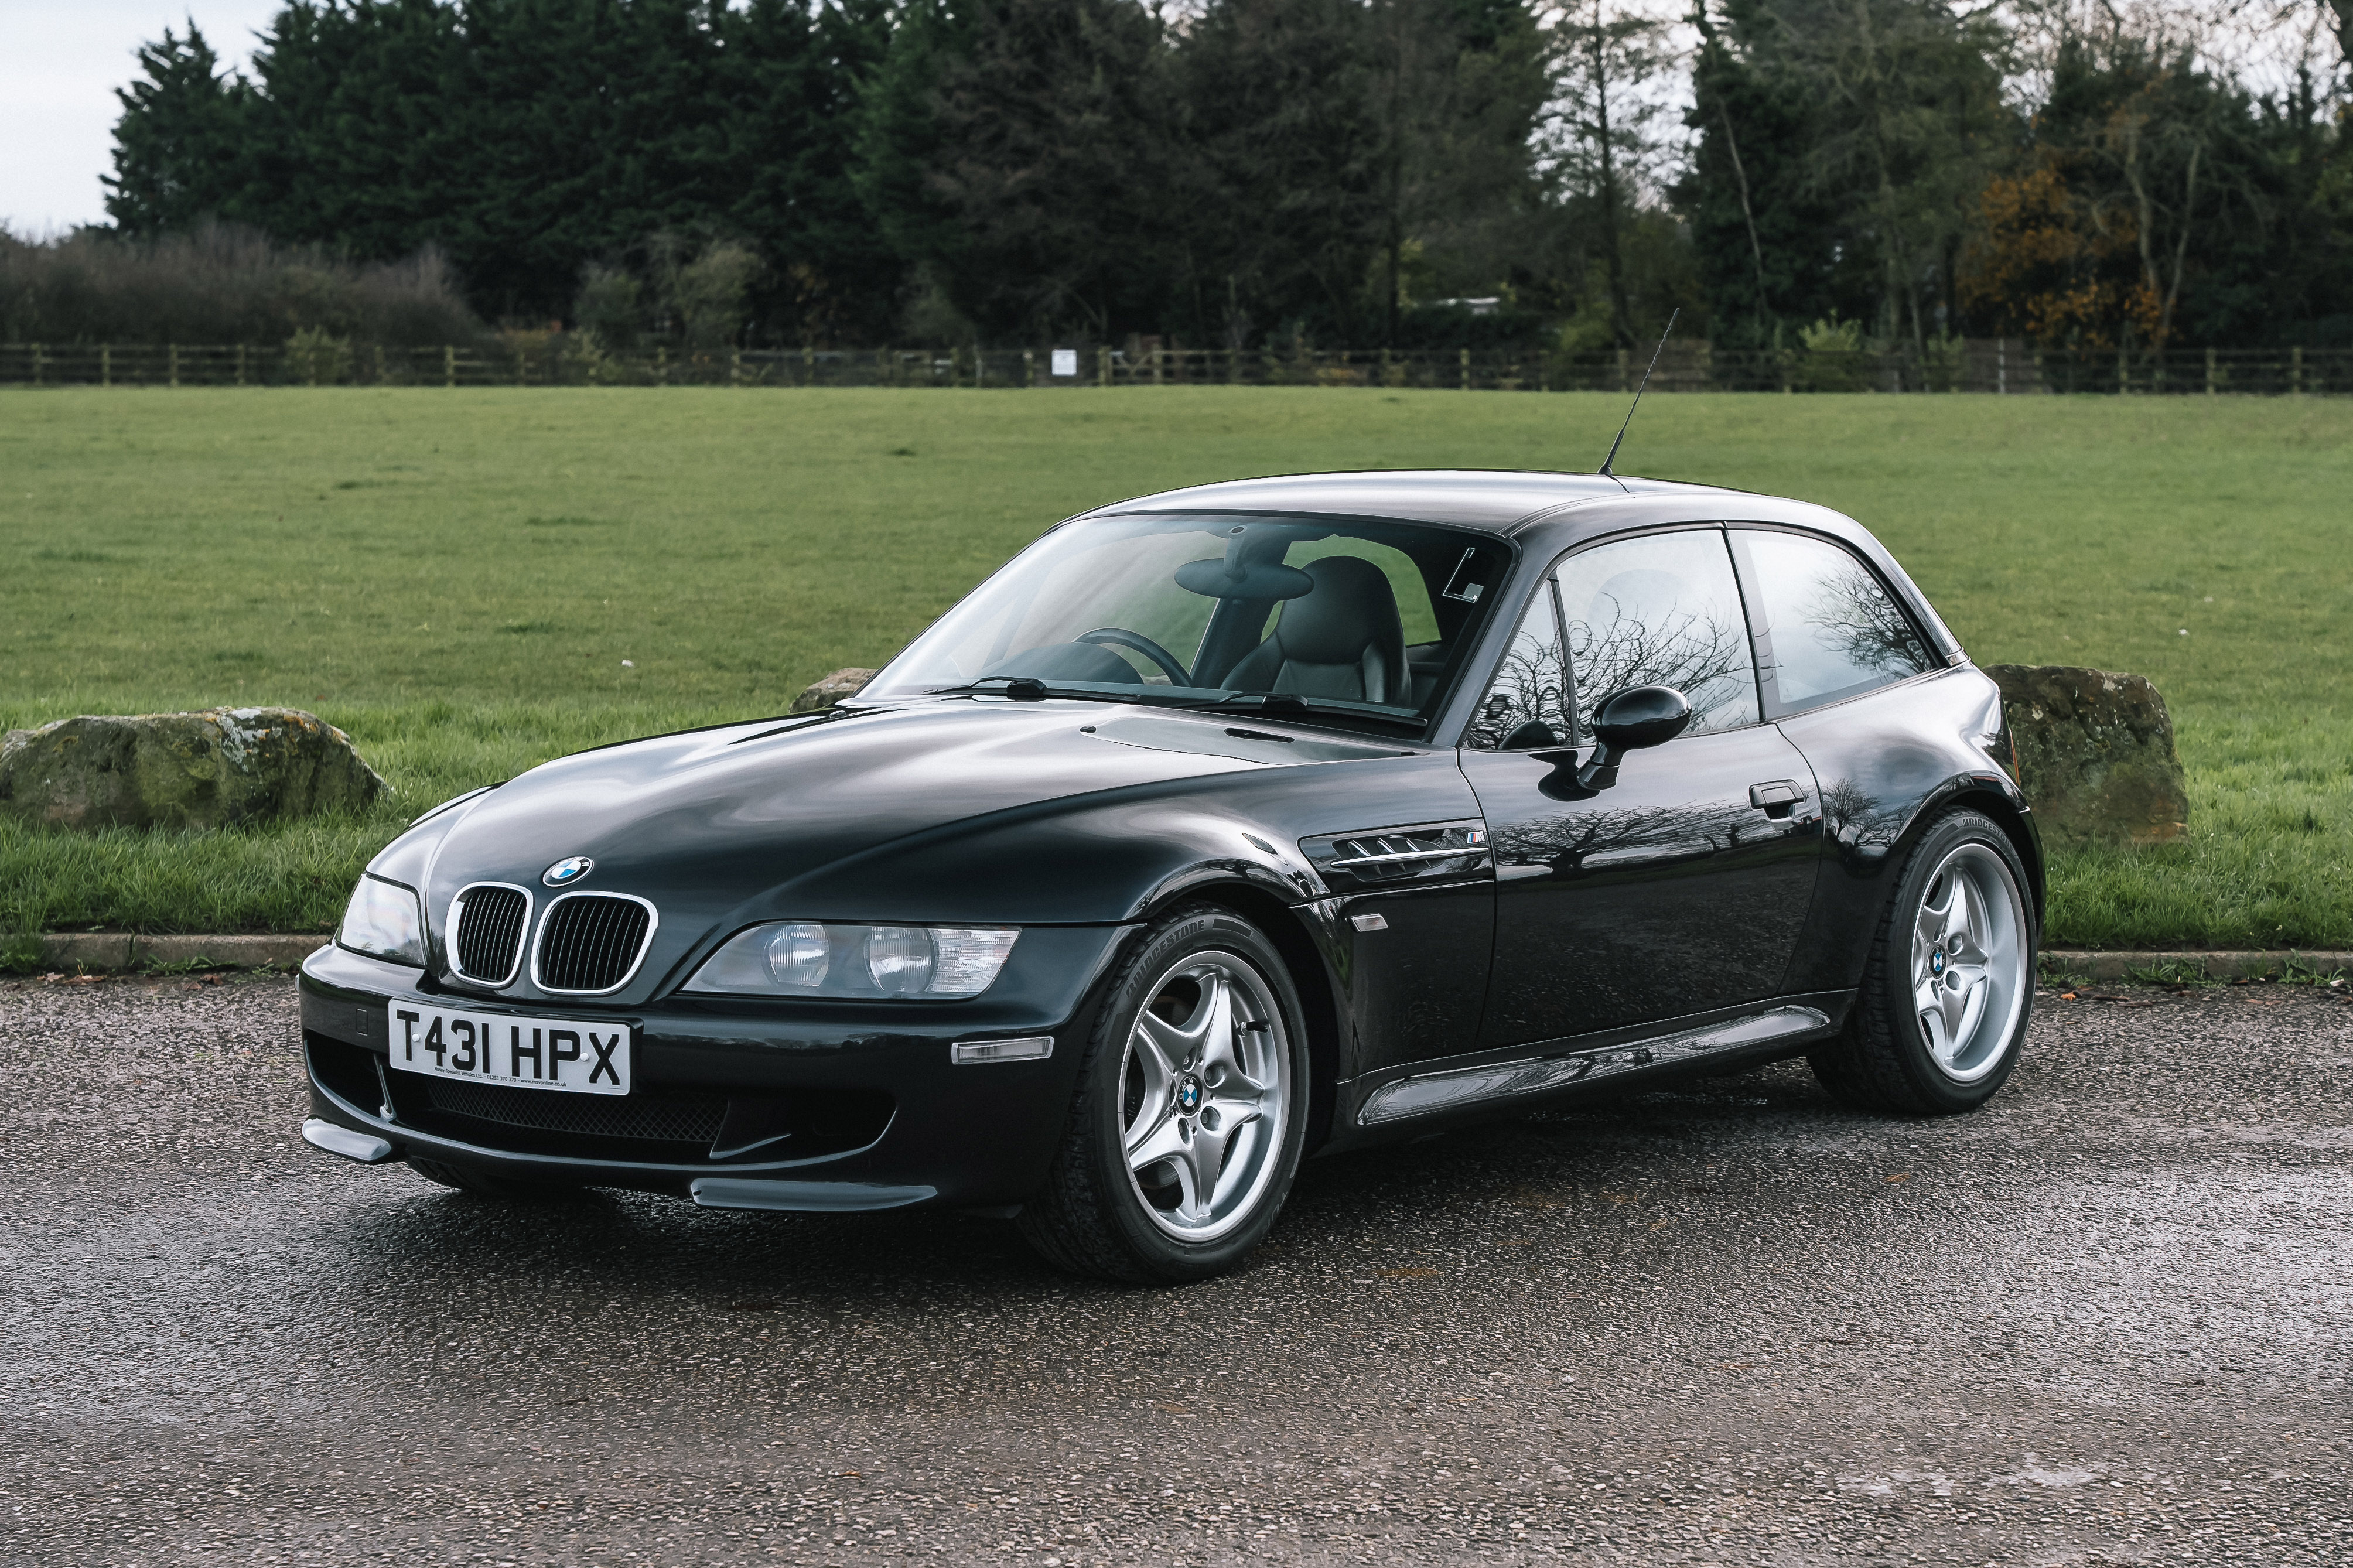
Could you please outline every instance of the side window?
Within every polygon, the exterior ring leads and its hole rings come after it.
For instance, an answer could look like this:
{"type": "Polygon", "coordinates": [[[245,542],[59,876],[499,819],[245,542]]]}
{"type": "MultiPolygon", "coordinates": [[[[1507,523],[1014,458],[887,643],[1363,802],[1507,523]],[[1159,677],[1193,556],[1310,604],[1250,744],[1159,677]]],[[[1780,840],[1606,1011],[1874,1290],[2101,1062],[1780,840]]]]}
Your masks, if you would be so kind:
{"type": "Polygon", "coordinates": [[[1721,531],[1707,529],[1641,536],[1599,546],[1569,557],[1556,571],[1568,655],[1578,701],[1577,742],[1590,742],[1590,714],[1606,699],[1630,688],[1661,684],[1680,690],[1691,702],[1694,716],[1688,732],[1725,730],[1757,722],[1760,718],[1749,637],[1727,546],[1721,531]]]}
{"type": "Polygon", "coordinates": [[[1569,733],[1561,637],[1551,584],[1541,584],[1521,623],[1511,647],[1482,702],[1463,744],[1480,750],[1530,750],[1563,744],[1569,733]]]}
{"type": "Polygon", "coordinates": [[[1933,668],[1934,660],[1907,616],[1870,570],[1846,550],[1824,540],[1766,530],[1740,530],[1739,534],[1757,588],[1760,629],[1767,631],[1779,704],[1793,709],[1856,694],[1933,668]]]}

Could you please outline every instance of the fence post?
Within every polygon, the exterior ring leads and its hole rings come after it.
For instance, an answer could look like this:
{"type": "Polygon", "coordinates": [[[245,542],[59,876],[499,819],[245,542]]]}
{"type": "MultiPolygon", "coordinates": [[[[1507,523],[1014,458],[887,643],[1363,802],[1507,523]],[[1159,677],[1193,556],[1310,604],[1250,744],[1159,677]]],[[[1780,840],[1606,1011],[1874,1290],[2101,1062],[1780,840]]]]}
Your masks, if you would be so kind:
{"type": "Polygon", "coordinates": [[[42,343],[36,342],[32,346],[33,382],[37,387],[44,384],[45,356],[42,343]]]}
{"type": "Polygon", "coordinates": [[[2117,353],[2117,390],[2120,396],[2129,393],[2127,347],[2120,342],[2117,353]]]}
{"type": "Polygon", "coordinates": [[[237,345],[236,366],[236,384],[241,386],[247,384],[247,345],[241,342],[237,345]]]}
{"type": "Polygon", "coordinates": [[[742,372],[742,354],[740,349],[731,349],[730,385],[743,385],[742,372]]]}
{"type": "Polygon", "coordinates": [[[1227,384],[1230,385],[1238,384],[1239,348],[1229,346],[1226,352],[1227,361],[1227,384]]]}
{"type": "Polygon", "coordinates": [[[1619,384],[1618,390],[1622,393],[1630,391],[1630,352],[1621,346],[1617,352],[1617,367],[1619,384]]]}
{"type": "Polygon", "coordinates": [[[1998,395],[2007,395],[2007,370],[2006,338],[1997,338],[1997,365],[1996,388],[1998,395]]]}
{"type": "Polygon", "coordinates": [[[179,384],[179,350],[175,342],[167,346],[168,371],[167,375],[169,387],[177,388],[179,384]]]}
{"type": "Polygon", "coordinates": [[[1108,388],[1111,384],[1111,352],[1107,345],[1098,345],[1098,372],[1099,386],[1108,388]]]}
{"type": "Polygon", "coordinates": [[[1034,350],[1026,347],[1022,352],[1024,384],[1025,387],[1035,388],[1036,383],[1034,350]]]}
{"type": "Polygon", "coordinates": [[[1460,351],[1460,390],[1469,391],[1472,385],[1471,366],[1471,353],[1469,348],[1465,347],[1460,351]]]}
{"type": "Polygon", "coordinates": [[[814,385],[814,349],[812,343],[805,342],[803,353],[804,379],[804,386],[814,385]]]}
{"type": "Polygon", "coordinates": [[[111,386],[111,344],[102,344],[100,357],[101,379],[101,387],[111,386]]]}
{"type": "Polygon", "coordinates": [[[2292,395],[2302,396],[2304,390],[2304,349],[2302,345],[2295,345],[2291,347],[2291,381],[2292,395]]]}

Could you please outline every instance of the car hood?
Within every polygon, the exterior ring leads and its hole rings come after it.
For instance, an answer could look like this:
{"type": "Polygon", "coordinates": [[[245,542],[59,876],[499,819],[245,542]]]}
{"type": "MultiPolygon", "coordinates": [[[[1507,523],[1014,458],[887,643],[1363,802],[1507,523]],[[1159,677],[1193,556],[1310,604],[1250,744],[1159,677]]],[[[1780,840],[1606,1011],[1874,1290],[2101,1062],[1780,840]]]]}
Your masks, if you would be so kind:
{"type": "MultiPolygon", "coordinates": [[[[558,759],[503,784],[454,815],[424,877],[428,921],[438,935],[452,895],[473,881],[511,882],[549,899],[541,877],[555,861],[586,855],[595,868],[569,888],[637,894],[656,903],[660,924],[640,979],[659,974],[720,922],[846,861],[911,837],[1053,803],[1299,763],[1398,754],[1395,747],[1304,733],[1287,740],[1235,726],[1229,716],[1191,717],[1084,701],[957,700],[912,704],[660,736],[558,759]]],[[[860,879],[825,877],[824,908],[796,908],[802,919],[893,919],[893,910],[845,907],[860,879]]]]}

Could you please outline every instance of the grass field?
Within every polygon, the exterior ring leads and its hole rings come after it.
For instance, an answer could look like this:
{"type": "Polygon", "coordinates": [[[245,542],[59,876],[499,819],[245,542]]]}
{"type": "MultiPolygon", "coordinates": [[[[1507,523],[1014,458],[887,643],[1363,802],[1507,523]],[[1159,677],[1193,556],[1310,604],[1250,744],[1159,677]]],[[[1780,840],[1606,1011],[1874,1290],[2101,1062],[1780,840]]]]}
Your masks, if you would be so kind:
{"type": "MultiPolygon", "coordinates": [[[[1008,392],[153,390],[0,392],[0,723],[245,702],[312,709],[350,731],[399,795],[369,819],[250,834],[69,837],[0,826],[0,930],[324,930],[366,856],[423,805],[583,744],[780,710],[801,685],[838,665],[877,664],[1046,525],[1087,505],[1176,484],[1270,472],[1366,466],[1592,468],[1624,409],[1614,396],[1261,389],[1008,392]]],[[[2102,946],[2353,946],[2353,403],[2304,400],[1680,395],[1646,401],[1620,468],[1815,499],[1860,517],[1896,551],[1978,659],[2076,663],[2147,673],[2172,703],[2193,785],[2192,837],[2175,847],[2079,853],[2054,868],[2052,942],[2102,946]]]]}

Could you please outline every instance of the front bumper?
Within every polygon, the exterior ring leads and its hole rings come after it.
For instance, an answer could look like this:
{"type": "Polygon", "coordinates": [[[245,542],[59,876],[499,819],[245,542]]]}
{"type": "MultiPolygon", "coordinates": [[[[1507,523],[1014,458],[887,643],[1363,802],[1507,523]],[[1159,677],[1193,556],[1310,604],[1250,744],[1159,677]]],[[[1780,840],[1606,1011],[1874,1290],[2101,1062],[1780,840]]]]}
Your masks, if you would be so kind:
{"type": "MultiPolygon", "coordinates": [[[[997,985],[970,1002],[846,1004],[670,996],[627,1010],[498,998],[440,984],[435,977],[329,946],[306,960],[299,983],[313,1121],[391,1145],[387,1158],[427,1157],[513,1177],[672,1193],[712,1206],[826,1211],[891,1208],[927,1203],[992,1208],[1023,1202],[1039,1187],[1066,1128],[1094,991],[1132,927],[1031,927],[997,985]],[[394,1002],[627,1024],[636,1029],[630,1094],[613,1098],[460,1083],[389,1068],[386,1014],[394,1002]],[[1056,1041],[1049,1058],[957,1064],[949,1051],[955,1042],[1037,1036],[1056,1041]]],[[[305,1134],[337,1153],[359,1142],[305,1134]]]]}

